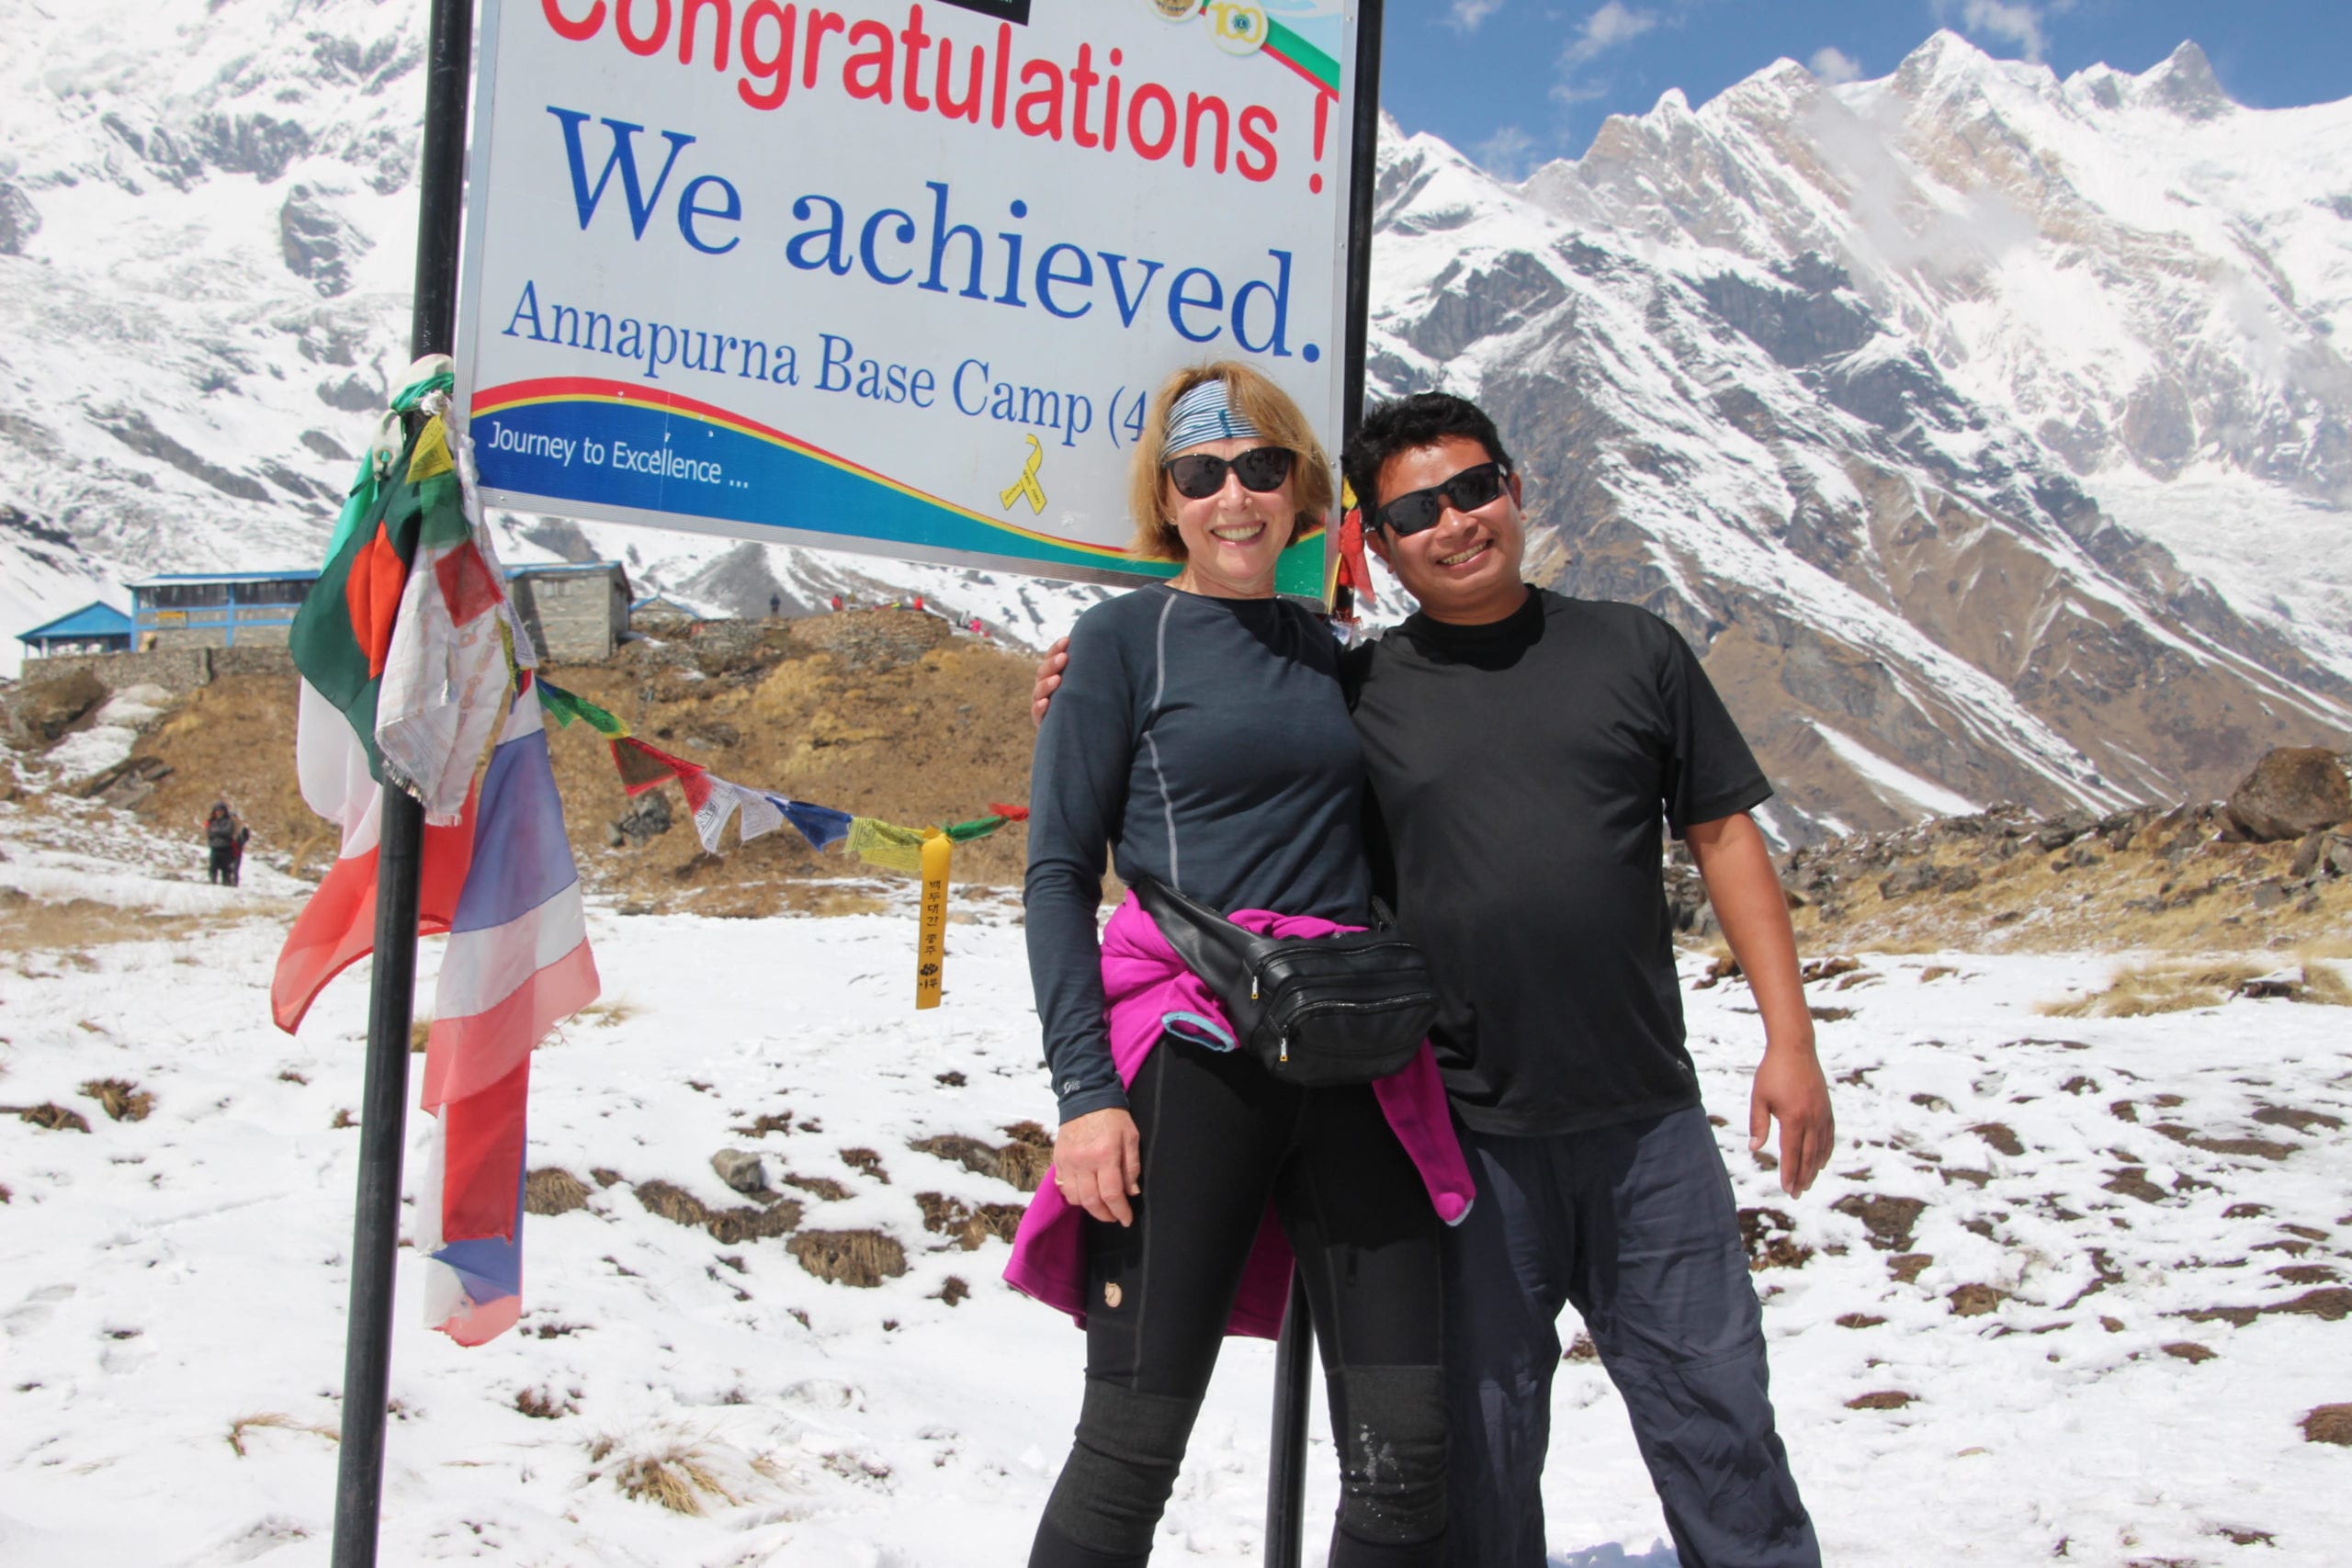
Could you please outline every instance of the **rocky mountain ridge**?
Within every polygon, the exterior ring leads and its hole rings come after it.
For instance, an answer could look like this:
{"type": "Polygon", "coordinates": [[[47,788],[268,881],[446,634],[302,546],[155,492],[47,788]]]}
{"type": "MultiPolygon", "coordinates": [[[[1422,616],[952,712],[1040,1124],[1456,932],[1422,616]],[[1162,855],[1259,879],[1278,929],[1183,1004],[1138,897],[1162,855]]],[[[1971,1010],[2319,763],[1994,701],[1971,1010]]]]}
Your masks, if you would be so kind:
{"type": "Polygon", "coordinates": [[[2045,68],[1996,61],[1941,33],[1885,80],[1834,86],[1785,61],[1695,110],[1672,92],[1648,116],[1611,118],[1587,154],[1505,188],[1433,138],[1402,140],[1383,163],[1373,373],[1390,391],[1441,387],[1479,395],[1510,434],[1534,491],[1538,574],[1567,592],[1648,604],[1698,644],[1793,806],[1778,823],[1789,839],[2018,799],[2045,811],[2221,793],[2269,745],[2343,741],[2352,623],[2343,479],[2352,390],[2330,336],[2352,322],[2352,227],[2311,196],[2352,147],[2346,106],[2258,114],[2227,103],[2192,45],[2137,78],[2101,69],[2060,83],[2045,68]],[[2170,508],[2227,492],[2202,529],[2181,530],[2170,508]]]}
{"type": "MultiPolygon", "coordinates": [[[[1506,187],[1436,141],[1390,130],[1382,149],[1372,374],[1379,390],[1453,387],[1495,407],[1534,487],[1533,572],[1567,592],[1646,603],[1698,643],[1782,790],[1768,823],[1786,843],[2016,799],[2047,813],[2219,794],[2269,745],[2343,742],[2352,728],[2352,565],[2343,535],[2352,389],[2330,335],[2352,323],[2352,194],[2332,195],[2352,144],[2352,105],[2259,113],[2229,103],[2191,46],[2142,76],[1998,62],[1943,33],[1883,81],[1831,85],[1784,62],[1695,110],[1672,93],[1648,116],[1611,120],[1585,158],[1506,187]]],[[[402,367],[421,17],[354,0],[100,1],[27,17],[0,114],[0,623],[28,626],[143,571],[313,559],[366,418],[402,367]]],[[[1097,590],[548,518],[500,518],[508,559],[624,558],[638,587],[742,616],[911,592],[1033,644],[1061,631],[1097,590]]]]}

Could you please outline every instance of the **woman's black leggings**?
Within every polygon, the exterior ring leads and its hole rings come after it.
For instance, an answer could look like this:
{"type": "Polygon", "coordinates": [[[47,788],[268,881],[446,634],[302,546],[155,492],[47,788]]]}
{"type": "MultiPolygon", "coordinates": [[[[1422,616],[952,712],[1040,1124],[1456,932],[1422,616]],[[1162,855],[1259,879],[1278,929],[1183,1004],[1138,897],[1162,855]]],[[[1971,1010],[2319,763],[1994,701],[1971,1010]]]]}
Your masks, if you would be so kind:
{"type": "Polygon", "coordinates": [[[1075,1440],[1032,1548],[1031,1568],[1142,1568],[1170,1491],[1270,1198],[1303,1273],[1329,1387],[1332,1427],[1342,1466],[1342,1496],[1329,1557],[1329,1568],[1420,1568],[1440,1562],[1445,1525],[1445,1423],[1442,1372],[1440,1224],[1422,1181],[1367,1087],[1304,1090],[1279,1084],[1253,1058],[1165,1038],[1147,1059],[1128,1094],[1140,1135],[1142,1173],[1133,1227],[1085,1219],[1090,1258],[1087,1390],[1075,1440]]]}

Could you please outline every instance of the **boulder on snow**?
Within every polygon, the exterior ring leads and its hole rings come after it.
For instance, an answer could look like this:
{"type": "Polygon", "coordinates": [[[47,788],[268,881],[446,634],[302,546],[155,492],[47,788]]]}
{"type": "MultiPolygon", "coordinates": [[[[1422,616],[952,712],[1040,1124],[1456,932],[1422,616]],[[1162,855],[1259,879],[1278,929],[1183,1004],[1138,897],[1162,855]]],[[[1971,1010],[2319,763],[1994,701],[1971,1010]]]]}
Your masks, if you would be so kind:
{"type": "Polygon", "coordinates": [[[759,1196],[772,1192],[761,1156],[744,1150],[727,1148],[715,1153],[710,1161],[715,1173],[731,1189],[745,1195],[759,1196]]]}
{"type": "Polygon", "coordinates": [[[2338,755],[2324,748],[2278,748],[2266,754],[2228,799],[2225,809],[2230,821],[2249,838],[2260,842],[2294,840],[2352,818],[2352,788],[2338,755]]]}
{"type": "Polygon", "coordinates": [[[45,747],[60,739],[74,724],[108,697],[107,688],[87,668],[78,668],[27,681],[8,695],[5,711],[5,728],[11,740],[18,744],[45,747]]]}

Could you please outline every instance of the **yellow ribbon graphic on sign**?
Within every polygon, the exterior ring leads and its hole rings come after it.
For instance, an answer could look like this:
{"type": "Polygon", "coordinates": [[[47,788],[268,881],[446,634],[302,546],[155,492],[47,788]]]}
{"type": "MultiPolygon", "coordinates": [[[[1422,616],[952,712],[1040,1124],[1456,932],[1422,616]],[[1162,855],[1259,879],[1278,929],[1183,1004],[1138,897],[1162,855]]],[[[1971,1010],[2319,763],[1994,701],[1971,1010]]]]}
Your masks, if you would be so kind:
{"type": "Polygon", "coordinates": [[[1037,436],[1031,434],[1025,437],[1030,450],[1023,473],[1013,484],[1000,492],[1002,508],[1010,512],[1016,500],[1026,498],[1035,513],[1042,514],[1046,505],[1046,498],[1038,479],[1043,458],[1042,446],[1037,436]]]}

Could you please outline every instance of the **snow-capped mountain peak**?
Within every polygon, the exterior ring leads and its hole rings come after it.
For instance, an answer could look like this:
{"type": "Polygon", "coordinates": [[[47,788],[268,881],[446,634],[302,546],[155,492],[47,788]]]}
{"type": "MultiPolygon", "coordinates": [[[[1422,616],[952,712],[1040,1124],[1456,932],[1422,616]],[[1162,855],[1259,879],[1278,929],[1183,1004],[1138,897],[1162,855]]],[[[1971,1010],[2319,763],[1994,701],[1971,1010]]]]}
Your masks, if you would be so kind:
{"type": "MultiPolygon", "coordinates": [[[[1833,85],[1784,60],[1697,107],[1672,90],[1647,114],[1608,120],[1587,154],[1505,185],[1438,141],[1387,125],[1380,170],[1372,375],[1376,389],[1462,389],[1491,404],[1535,486],[1535,570],[1567,590],[1648,603],[1701,645],[1791,801],[1780,828],[1881,825],[1928,807],[2016,796],[2045,808],[2222,790],[2266,743],[2344,737],[2352,673],[2352,373],[2337,346],[2352,319],[2352,103],[2257,111],[2230,103],[2193,43],[2140,74],[1997,61],[1943,31],[1881,79],[1833,85]]],[[[95,0],[71,9],[22,7],[0,112],[0,630],[20,630],[147,571],[315,560],[371,412],[403,366],[423,15],[355,0],[95,0]]],[[[503,520],[509,559],[621,558],[640,587],[742,614],[850,592],[916,592],[1032,641],[1057,632],[1097,591],[545,518],[503,520]]]]}

